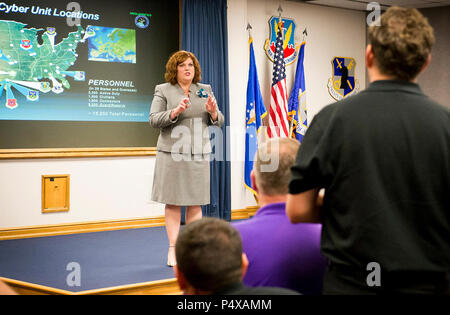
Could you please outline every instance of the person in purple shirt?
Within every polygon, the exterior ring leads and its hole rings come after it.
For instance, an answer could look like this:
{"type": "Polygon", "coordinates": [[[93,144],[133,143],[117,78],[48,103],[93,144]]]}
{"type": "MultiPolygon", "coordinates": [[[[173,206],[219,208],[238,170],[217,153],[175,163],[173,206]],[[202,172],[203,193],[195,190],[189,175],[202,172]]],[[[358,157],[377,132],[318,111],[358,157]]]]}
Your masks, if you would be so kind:
{"type": "Polygon", "coordinates": [[[253,169],[251,176],[253,189],[257,192],[260,208],[252,219],[232,224],[240,233],[242,239],[243,249],[248,258],[249,264],[247,272],[243,280],[246,286],[275,286],[291,289],[306,295],[321,295],[323,278],[327,264],[327,260],[320,252],[321,224],[294,224],[290,222],[285,212],[287,194],[291,168],[294,164],[300,144],[295,139],[272,139],[260,146],[255,158],[253,169]]]}

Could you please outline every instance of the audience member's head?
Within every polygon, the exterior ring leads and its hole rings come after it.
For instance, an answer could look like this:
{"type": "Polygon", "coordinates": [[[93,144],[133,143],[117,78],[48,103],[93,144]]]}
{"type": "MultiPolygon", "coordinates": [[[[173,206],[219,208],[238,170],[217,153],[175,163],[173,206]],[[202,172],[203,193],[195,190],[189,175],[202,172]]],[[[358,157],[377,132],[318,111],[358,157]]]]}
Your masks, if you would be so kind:
{"type": "MultiPolygon", "coordinates": [[[[433,29],[429,24],[427,19],[416,9],[403,8],[397,7],[391,7],[376,21],[368,28],[368,36],[369,40],[368,53],[372,53],[374,58],[373,63],[378,68],[379,72],[392,78],[410,81],[414,80],[418,75],[429,63],[431,54],[431,49],[435,41],[433,29]]],[[[369,70],[372,65],[372,60],[367,60],[367,56],[365,57],[369,70]]]]}
{"type": "Polygon", "coordinates": [[[223,220],[212,218],[204,218],[204,219],[193,222],[183,228],[178,237],[176,244],[176,256],[177,264],[175,267],[175,272],[180,288],[187,294],[209,294],[222,288],[241,281],[248,265],[247,257],[243,254],[240,234],[229,223],[223,220]]]}
{"type": "Polygon", "coordinates": [[[269,196],[283,196],[288,194],[288,189],[291,173],[290,169],[294,165],[300,144],[297,140],[286,138],[273,138],[264,143],[260,144],[256,154],[252,173],[251,175],[253,187],[260,197],[262,195],[269,196]]]}

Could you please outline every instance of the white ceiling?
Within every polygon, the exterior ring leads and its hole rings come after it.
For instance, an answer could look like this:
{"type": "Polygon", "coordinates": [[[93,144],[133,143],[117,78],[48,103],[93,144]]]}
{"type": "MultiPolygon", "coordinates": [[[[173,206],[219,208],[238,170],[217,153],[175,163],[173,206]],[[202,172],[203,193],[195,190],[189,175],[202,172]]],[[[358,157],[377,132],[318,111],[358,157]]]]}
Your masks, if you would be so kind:
{"type": "MultiPolygon", "coordinates": [[[[450,0],[379,0],[374,2],[380,3],[382,9],[386,9],[391,6],[395,5],[404,7],[425,8],[444,6],[450,6],[450,0]]],[[[327,6],[344,8],[357,10],[361,10],[366,11],[368,3],[373,2],[372,0],[286,0],[288,1],[305,3],[319,5],[327,6]]]]}

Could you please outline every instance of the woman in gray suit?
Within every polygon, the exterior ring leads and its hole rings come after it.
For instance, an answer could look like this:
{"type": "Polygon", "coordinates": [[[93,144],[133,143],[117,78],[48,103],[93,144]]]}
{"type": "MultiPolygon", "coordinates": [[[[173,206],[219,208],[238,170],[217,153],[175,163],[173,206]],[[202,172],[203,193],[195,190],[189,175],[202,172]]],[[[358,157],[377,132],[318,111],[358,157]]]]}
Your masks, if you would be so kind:
{"type": "Polygon", "coordinates": [[[152,127],[161,129],[157,144],[157,152],[152,193],[152,200],[161,203],[165,204],[165,221],[169,242],[168,265],[173,267],[176,263],[175,256],[175,244],[179,233],[181,212],[181,206],[186,206],[186,224],[202,218],[201,205],[210,204],[210,157],[211,149],[208,126],[213,125],[220,127],[224,124],[224,116],[219,110],[210,85],[198,83],[201,79],[201,69],[198,60],[192,53],[185,51],[179,51],[172,55],[166,65],[165,83],[156,86],[154,97],[151,107],[149,122],[152,127]]]}

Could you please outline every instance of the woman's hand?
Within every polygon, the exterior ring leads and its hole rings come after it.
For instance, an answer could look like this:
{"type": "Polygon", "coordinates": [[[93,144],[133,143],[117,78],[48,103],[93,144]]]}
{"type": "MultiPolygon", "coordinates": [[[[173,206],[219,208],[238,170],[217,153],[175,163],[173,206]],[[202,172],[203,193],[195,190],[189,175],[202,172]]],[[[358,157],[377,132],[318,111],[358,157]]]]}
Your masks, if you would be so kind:
{"type": "Polygon", "coordinates": [[[209,96],[205,105],[206,107],[206,111],[210,114],[213,121],[215,121],[218,119],[217,104],[217,103],[214,97],[210,95],[209,96]]]}
{"type": "Polygon", "coordinates": [[[176,119],[178,116],[190,107],[190,101],[188,97],[186,97],[182,99],[177,107],[171,111],[170,118],[172,120],[176,119]]]}

